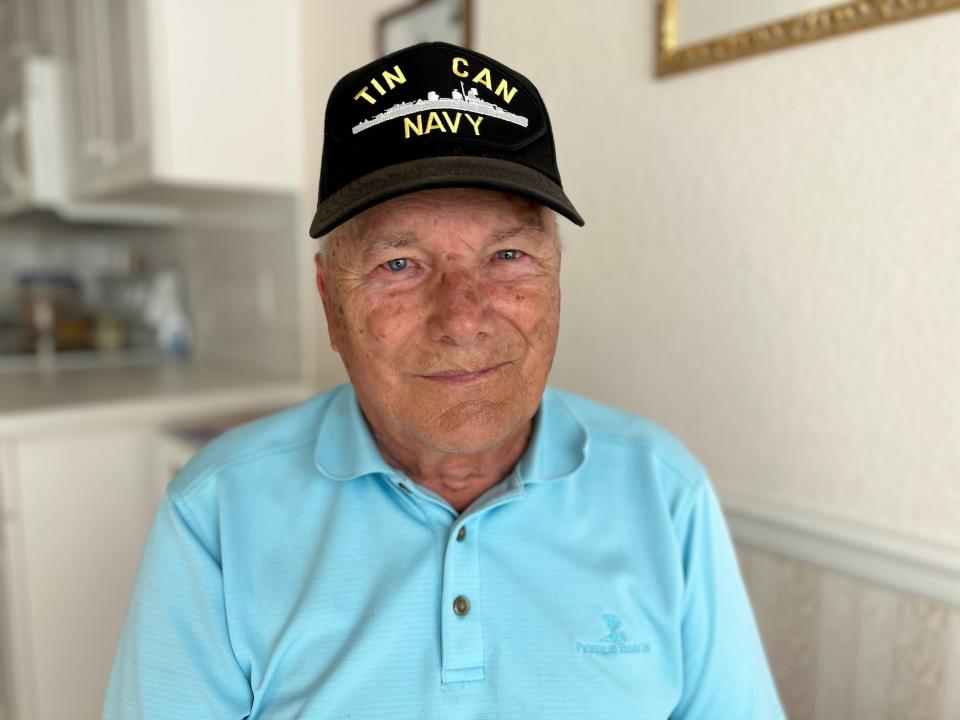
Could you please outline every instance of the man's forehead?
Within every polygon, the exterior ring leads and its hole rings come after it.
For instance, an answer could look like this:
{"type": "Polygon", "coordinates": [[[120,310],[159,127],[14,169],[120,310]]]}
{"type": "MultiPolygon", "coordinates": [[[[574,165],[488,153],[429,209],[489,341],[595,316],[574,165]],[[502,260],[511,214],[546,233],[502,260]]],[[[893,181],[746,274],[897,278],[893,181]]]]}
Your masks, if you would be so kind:
{"type": "Polygon", "coordinates": [[[476,226],[483,225],[479,230],[492,235],[517,227],[543,231],[546,227],[545,216],[548,210],[537,202],[525,197],[500,191],[471,188],[446,188],[419,191],[391,199],[365,211],[349,221],[349,235],[355,240],[391,237],[398,247],[409,244],[436,223],[451,223],[476,226]]]}

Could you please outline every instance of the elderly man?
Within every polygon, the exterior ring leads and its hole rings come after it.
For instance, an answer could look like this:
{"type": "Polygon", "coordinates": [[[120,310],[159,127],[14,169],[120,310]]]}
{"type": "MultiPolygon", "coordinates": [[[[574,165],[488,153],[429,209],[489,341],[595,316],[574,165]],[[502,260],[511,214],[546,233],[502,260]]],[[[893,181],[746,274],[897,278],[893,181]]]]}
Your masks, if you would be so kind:
{"type": "Polygon", "coordinates": [[[352,382],[282,412],[232,431],[203,449],[171,483],[149,539],[109,688],[105,716],[112,718],[686,718],[751,720],[783,717],[717,502],[701,465],[670,435],[643,419],[545,387],[558,335],[560,250],[555,212],[584,224],[561,188],[547,111],[531,82],[491,58],[436,42],[408,48],[348,74],[334,87],[328,104],[318,209],[310,234],[323,237],[315,265],[332,347],[340,354],[352,382]]]}

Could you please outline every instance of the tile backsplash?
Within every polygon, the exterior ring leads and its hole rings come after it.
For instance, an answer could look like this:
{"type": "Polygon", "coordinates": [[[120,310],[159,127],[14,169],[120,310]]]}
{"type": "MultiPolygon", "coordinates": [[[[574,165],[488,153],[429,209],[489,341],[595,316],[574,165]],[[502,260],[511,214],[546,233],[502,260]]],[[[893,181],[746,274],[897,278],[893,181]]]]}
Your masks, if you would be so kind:
{"type": "Polygon", "coordinates": [[[182,229],[166,227],[110,227],[69,224],[50,219],[38,219],[30,222],[24,220],[0,223],[0,312],[15,312],[18,305],[17,277],[26,272],[46,271],[68,273],[76,277],[86,293],[92,292],[96,279],[105,275],[129,272],[131,263],[140,263],[148,270],[183,266],[182,229]],[[138,255],[141,260],[130,260],[138,255]]]}
{"type": "Polygon", "coordinates": [[[297,277],[312,271],[312,257],[297,257],[295,204],[293,198],[272,198],[269,202],[239,207],[236,211],[191,218],[185,230],[185,260],[187,271],[189,306],[196,330],[197,352],[204,357],[287,377],[299,374],[301,361],[297,277]]]}
{"type": "MultiPolygon", "coordinates": [[[[26,343],[23,276],[66,278],[77,287],[70,301],[77,313],[96,317],[97,328],[101,330],[103,313],[127,317],[143,312],[144,294],[156,292],[158,274],[166,274],[179,288],[175,291],[186,311],[190,333],[190,353],[193,358],[284,376],[297,375],[300,361],[296,283],[298,268],[294,258],[293,199],[274,198],[253,208],[240,207],[236,212],[193,213],[182,227],[95,226],[64,223],[51,216],[39,215],[0,222],[0,330],[6,330],[6,344],[0,343],[0,365],[13,358],[10,336],[23,347],[39,348],[37,327],[30,327],[31,343],[26,343]]],[[[125,348],[156,346],[157,324],[148,322],[126,335],[125,348]]],[[[16,357],[30,357],[20,350],[16,357]]]]}
{"type": "Polygon", "coordinates": [[[177,277],[184,270],[182,232],[178,227],[127,227],[66,224],[50,216],[36,215],[0,224],[0,327],[3,331],[0,355],[8,356],[61,352],[65,350],[146,349],[157,347],[155,324],[148,321],[147,311],[158,272],[177,277]]]}

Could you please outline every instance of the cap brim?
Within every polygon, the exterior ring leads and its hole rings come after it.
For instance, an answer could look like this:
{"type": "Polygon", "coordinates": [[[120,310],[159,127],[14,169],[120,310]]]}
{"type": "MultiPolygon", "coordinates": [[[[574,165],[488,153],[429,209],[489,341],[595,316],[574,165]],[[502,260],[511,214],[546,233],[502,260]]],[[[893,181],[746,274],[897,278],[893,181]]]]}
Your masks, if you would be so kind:
{"type": "Polygon", "coordinates": [[[319,204],[310,229],[310,237],[318,237],[327,233],[348,219],[373,206],[388,199],[419,190],[448,187],[473,187],[503,190],[531,198],[556,211],[578,225],[583,227],[584,221],[559,185],[538,171],[521,164],[500,159],[471,156],[446,156],[419,159],[387,166],[349,183],[319,204]]]}

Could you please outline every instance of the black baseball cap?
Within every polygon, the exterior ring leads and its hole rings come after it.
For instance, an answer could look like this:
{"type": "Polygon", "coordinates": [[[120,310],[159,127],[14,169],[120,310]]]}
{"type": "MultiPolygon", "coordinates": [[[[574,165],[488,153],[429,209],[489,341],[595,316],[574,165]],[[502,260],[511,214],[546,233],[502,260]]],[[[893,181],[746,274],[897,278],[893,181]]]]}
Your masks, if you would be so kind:
{"type": "Polygon", "coordinates": [[[487,56],[445,42],[418,44],[387,55],[346,75],[333,87],[327,104],[317,210],[310,229],[311,237],[319,237],[360,212],[392,197],[427,188],[472,187],[504,190],[534,199],[581,226],[585,223],[562,189],[549,117],[539,92],[527,78],[487,56]]]}

